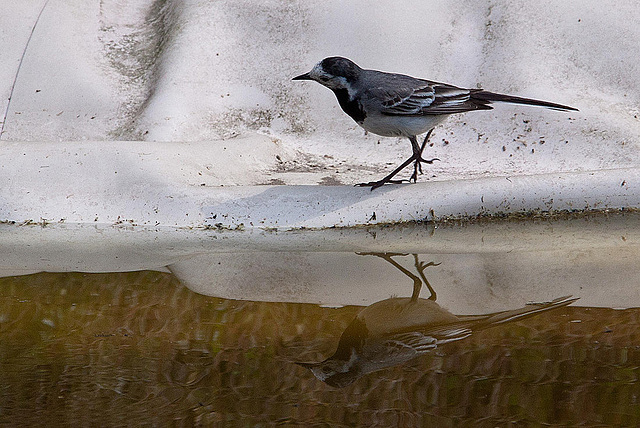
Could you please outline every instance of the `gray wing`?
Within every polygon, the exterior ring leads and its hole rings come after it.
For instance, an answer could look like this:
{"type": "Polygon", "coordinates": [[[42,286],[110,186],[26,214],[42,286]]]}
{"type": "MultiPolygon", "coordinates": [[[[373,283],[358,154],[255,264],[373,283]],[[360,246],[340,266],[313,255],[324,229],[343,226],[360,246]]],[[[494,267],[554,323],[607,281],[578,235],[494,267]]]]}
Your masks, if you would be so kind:
{"type": "Polygon", "coordinates": [[[410,78],[412,80],[402,79],[394,79],[387,84],[373,87],[367,90],[370,96],[380,101],[381,105],[381,113],[385,115],[417,116],[460,113],[472,110],[483,109],[491,109],[487,102],[479,102],[471,97],[472,93],[480,91],[476,89],[465,89],[445,84],[418,79],[410,78]]]}
{"type": "MultiPolygon", "coordinates": [[[[432,350],[445,343],[458,340],[463,339],[471,335],[472,331],[464,326],[451,325],[445,326],[433,328],[423,332],[417,331],[413,331],[393,334],[386,338],[387,344],[395,344],[396,348],[404,347],[409,348],[418,355],[432,350]]],[[[405,353],[410,351],[404,349],[405,353]]],[[[387,347],[392,349],[392,346],[387,347]]]]}
{"type": "Polygon", "coordinates": [[[432,337],[423,335],[418,332],[410,332],[397,335],[392,335],[369,345],[363,348],[362,360],[366,360],[370,368],[367,372],[403,363],[412,359],[437,347],[436,340],[432,337]]]}
{"type": "Polygon", "coordinates": [[[462,322],[430,327],[423,331],[408,331],[393,333],[386,336],[384,341],[386,345],[384,348],[387,354],[403,354],[406,358],[410,354],[419,355],[432,350],[443,344],[466,338],[471,335],[471,325],[478,321],[474,318],[473,320],[462,322]]]}

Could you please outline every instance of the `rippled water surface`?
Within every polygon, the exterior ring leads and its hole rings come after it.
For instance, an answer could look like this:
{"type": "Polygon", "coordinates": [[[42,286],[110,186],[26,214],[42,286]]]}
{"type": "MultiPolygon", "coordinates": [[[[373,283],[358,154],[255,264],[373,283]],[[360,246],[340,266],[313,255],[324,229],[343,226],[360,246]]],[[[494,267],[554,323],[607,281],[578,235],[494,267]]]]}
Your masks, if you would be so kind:
{"type": "Polygon", "coordinates": [[[358,425],[437,422],[440,426],[474,421],[489,425],[510,422],[637,424],[639,420],[639,310],[566,307],[525,320],[485,330],[402,365],[369,374],[343,389],[335,389],[315,379],[307,370],[291,362],[320,360],[334,352],[339,337],[360,309],[354,306],[335,309],[306,304],[250,302],[218,299],[194,294],[167,274],[150,272],[115,274],[39,274],[1,280],[0,333],[0,419],[4,424],[30,426],[46,425],[137,424],[166,425],[177,420],[186,425],[231,421],[240,426],[269,423],[358,425]]]}
{"type": "MultiPolygon", "coordinates": [[[[557,253],[531,256],[533,262],[521,271],[521,282],[516,284],[517,273],[508,275],[516,294],[500,281],[495,266],[505,263],[513,271],[514,259],[504,254],[491,256],[492,263],[482,263],[467,254],[324,254],[321,265],[329,258],[336,277],[340,271],[357,283],[363,271],[380,271],[365,278],[384,298],[372,303],[370,288],[358,282],[356,290],[368,306],[329,307],[313,303],[257,302],[248,298],[224,299],[193,292],[174,274],[152,271],[116,273],[44,273],[0,278],[0,426],[431,426],[610,425],[636,426],[640,424],[640,311],[631,297],[625,310],[594,304],[591,296],[610,287],[634,295],[640,276],[635,273],[636,254],[625,249],[569,250],[567,269],[582,279],[569,290],[579,300],[545,310],[544,303],[567,294],[560,282],[534,290],[536,265],[544,277],[562,277],[558,264],[551,269],[534,261],[558,259],[557,253]],[[339,377],[322,381],[300,363],[320,362],[337,353],[339,377]],[[530,316],[493,318],[471,316],[503,311],[524,311],[530,316]],[[482,264],[481,275],[458,272],[454,266],[482,264]],[[422,355],[407,356],[404,349],[420,347],[422,355]],[[601,281],[604,272],[610,272],[611,284],[601,281]],[[477,285],[465,290],[465,279],[477,285]],[[393,285],[385,295],[385,284],[393,285]],[[532,296],[523,297],[529,287],[532,296]]],[[[264,276],[248,266],[257,286],[272,287],[301,279],[291,273],[303,268],[313,270],[310,254],[301,258],[279,257],[286,263],[264,276]]],[[[237,271],[223,281],[246,281],[237,271]]],[[[346,301],[354,301],[354,291],[345,287],[346,301]]]]}

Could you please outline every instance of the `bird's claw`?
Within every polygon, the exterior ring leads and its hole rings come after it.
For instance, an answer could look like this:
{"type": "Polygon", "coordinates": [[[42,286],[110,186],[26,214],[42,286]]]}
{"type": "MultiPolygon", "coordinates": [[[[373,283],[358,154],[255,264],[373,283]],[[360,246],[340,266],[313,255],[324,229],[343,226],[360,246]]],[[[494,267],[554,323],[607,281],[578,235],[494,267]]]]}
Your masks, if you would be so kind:
{"type": "Polygon", "coordinates": [[[365,183],[359,183],[354,186],[359,187],[370,187],[372,191],[377,188],[381,187],[385,184],[399,184],[407,182],[409,183],[413,182],[417,182],[418,173],[422,174],[422,170],[421,165],[423,163],[431,164],[435,161],[439,161],[441,159],[435,158],[427,160],[416,154],[414,156],[406,161],[404,164],[391,174],[387,177],[392,177],[404,167],[409,165],[413,160],[414,164],[414,172],[408,180],[404,179],[396,180],[388,178],[382,179],[382,180],[365,183]]]}
{"type": "Polygon", "coordinates": [[[422,167],[422,163],[432,164],[435,161],[440,161],[440,159],[439,158],[435,158],[427,160],[423,158],[420,156],[415,160],[414,165],[414,171],[409,180],[410,181],[417,182],[417,178],[418,174],[422,174],[423,172],[422,167]]]}
{"type": "MultiPolygon", "coordinates": [[[[420,166],[422,162],[423,163],[431,164],[435,161],[440,161],[440,159],[438,158],[434,158],[427,160],[421,157],[417,160],[421,163],[419,164],[420,166]]],[[[420,172],[422,172],[421,169],[420,172]]]]}
{"type": "Polygon", "coordinates": [[[371,255],[384,258],[387,257],[401,256],[405,256],[409,255],[406,253],[386,252],[356,252],[357,255],[363,255],[363,256],[367,255],[371,255]]]}
{"type": "Polygon", "coordinates": [[[376,181],[365,183],[359,183],[354,186],[359,187],[371,187],[371,190],[373,190],[384,185],[385,184],[400,184],[404,182],[409,182],[409,180],[404,179],[400,179],[398,180],[384,180],[376,181]]]}
{"type": "Polygon", "coordinates": [[[423,272],[427,267],[436,266],[440,265],[442,263],[429,262],[427,263],[420,261],[418,263],[417,261],[416,268],[421,272],[423,272]]]}

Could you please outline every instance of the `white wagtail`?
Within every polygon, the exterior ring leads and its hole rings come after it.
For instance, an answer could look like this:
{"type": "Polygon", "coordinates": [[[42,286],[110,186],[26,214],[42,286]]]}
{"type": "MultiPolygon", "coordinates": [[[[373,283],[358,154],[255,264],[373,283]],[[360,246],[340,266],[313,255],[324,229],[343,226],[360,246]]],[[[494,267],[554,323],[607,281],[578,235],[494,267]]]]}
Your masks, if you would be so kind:
{"type": "Polygon", "coordinates": [[[369,253],[383,258],[391,263],[414,281],[414,291],[411,298],[391,298],[377,302],[363,309],[348,326],[341,336],[335,353],[324,361],[316,363],[296,363],[310,370],[320,380],[334,387],[345,387],[365,374],[404,363],[428,352],[443,344],[465,338],[477,331],[525,318],[550,310],[571,304],[578,299],[570,296],[559,298],[547,303],[529,305],[522,308],[489,314],[457,316],[442,308],[435,302],[436,295],[424,274],[424,268],[437,264],[419,262],[417,255],[413,256],[420,279],[391,258],[397,254],[369,253]],[[430,289],[431,295],[428,299],[418,298],[422,281],[430,289]]]}
{"type": "Polygon", "coordinates": [[[406,75],[363,69],[349,59],[338,57],[330,57],[322,60],[309,72],[293,78],[293,80],[314,80],[334,91],[342,110],[368,132],[387,137],[407,137],[412,145],[413,155],[391,173],[379,181],[358,184],[361,186],[370,186],[372,190],[386,183],[398,183],[405,180],[391,180],[395,175],[413,162],[414,170],[409,181],[416,181],[421,168],[421,163],[431,163],[436,159],[426,160],[422,158],[422,153],[434,127],[446,119],[449,115],[475,110],[491,110],[491,102],[503,102],[539,106],[562,111],[578,110],[568,106],[537,100],[489,92],[481,89],[465,89],[442,83],[411,77],[406,75]],[[417,136],[427,132],[422,145],[418,145],[417,136]]]}

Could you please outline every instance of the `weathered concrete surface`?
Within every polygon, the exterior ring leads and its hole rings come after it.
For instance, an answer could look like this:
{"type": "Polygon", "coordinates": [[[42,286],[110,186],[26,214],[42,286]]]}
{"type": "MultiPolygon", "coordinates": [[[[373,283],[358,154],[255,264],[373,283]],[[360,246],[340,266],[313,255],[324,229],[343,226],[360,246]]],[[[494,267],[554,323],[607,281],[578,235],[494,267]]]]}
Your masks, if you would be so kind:
{"type": "Polygon", "coordinates": [[[493,177],[385,186],[375,190],[350,186],[307,186],[269,185],[279,177],[279,159],[287,158],[288,152],[276,139],[255,135],[230,142],[180,143],[109,142],[39,143],[4,143],[0,145],[0,181],[5,184],[0,188],[0,221],[19,223],[34,222],[117,225],[125,222],[132,226],[168,226],[182,228],[266,229],[329,228],[445,218],[537,211],[614,210],[622,208],[640,208],[640,170],[631,168],[572,173],[553,173],[524,176],[493,177]],[[264,185],[249,185],[255,176],[261,176],[264,185]]]}
{"type": "MultiPolygon", "coordinates": [[[[309,70],[318,60],[331,55],[344,55],[365,67],[399,72],[469,87],[480,85],[490,90],[560,102],[580,108],[580,113],[563,113],[522,106],[499,106],[493,111],[456,116],[436,129],[428,155],[440,158],[421,179],[438,180],[638,167],[640,84],[640,32],[635,24],[640,18],[640,11],[633,1],[547,3],[545,7],[529,2],[378,2],[374,8],[367,1],[310,3],[237,1],[199,2],[195,1],[109,0],[87,4],[70,0],[35,0],[1,5],[0,91],[6,118],[0,139],[7,141],[136,140],[167,142],[226,140],[231,146],[235,136],[256,132],[275,138],[290,155],[282,165],[279,182],[290,184],[351,184],[378,178],[409,155],[408,141],[367,135],[340,110],[331,92],[312,82],[292,82],[290,77],[309,70]]],[[[262,184],[265,176],[247,174],[239,184],[262,184]]]]}

